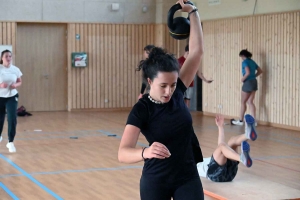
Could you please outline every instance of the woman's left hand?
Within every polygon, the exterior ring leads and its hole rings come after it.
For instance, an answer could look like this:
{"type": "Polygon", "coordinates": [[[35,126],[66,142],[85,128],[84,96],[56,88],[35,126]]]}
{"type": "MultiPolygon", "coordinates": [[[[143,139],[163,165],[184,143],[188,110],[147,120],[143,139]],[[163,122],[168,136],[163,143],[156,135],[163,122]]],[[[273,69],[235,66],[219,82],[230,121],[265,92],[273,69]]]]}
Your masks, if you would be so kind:
{"type": "Polygon", "coordinates": [[[224,116],[220,114],[219,114],[217,115],[216,116],[215,121],[217,126],[220,127],[222,127],[224,124],[224,116]]]}

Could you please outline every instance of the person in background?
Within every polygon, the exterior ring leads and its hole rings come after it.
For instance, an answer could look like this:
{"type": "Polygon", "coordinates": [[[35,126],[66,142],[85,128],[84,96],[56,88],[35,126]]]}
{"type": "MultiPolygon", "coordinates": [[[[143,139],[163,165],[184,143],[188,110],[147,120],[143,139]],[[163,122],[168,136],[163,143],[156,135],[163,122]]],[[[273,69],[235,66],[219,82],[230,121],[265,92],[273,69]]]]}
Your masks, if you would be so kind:
{"type": "Polygon", "coordinates": [[[211,157],[204,158],[203,162],[197,163],[197,167],[199,176],[207,178],[214,182],[229,182],[233,180],[237,174],[239,161],[248,168],[252,166],[252,160],[250,156],[250,146],[247,140],[255,141],[257,139],[257,135],[256,131],[254,127],[255,119],[250,115],[246,115],[245,118],[245,133],[231,137],[227,144],[225,141],[224,126],[224,117],[221,115],[216,115],[215,121],[219,131],[218,142],[218,146],[214,151],[211,157]],[[241,146],[241,154],[239,154],[237,150],[241,146]]]}
{"type": "MultiPolygon", "coordinates": [[[[190,101],[192,97],[193,93],[194,80],[193,82],[192,80],[192,82],[189,86],[185,93],[184,94],[184,99],[186,104],[189,109],[190,106],[190,101]]],[[[185,61],[189,54],[189,45],[186,45],[185,50],[185,51],[184,55],[179,58],[178,61],[180,65],[180,69],[182,67],[185,61]]],[[[214,80],[207,80],[202,73],[198,69],[197,73],[198,77],[203,80],[203,81],[207,83],[210,83],[214,80]]]]}
{"type": "MultiPolygon", "coordinates": [[[[143,80],[139,96],[138,97],[139,100],[141,98],[143,94],[148,93],[150,88],[149,89],[149,85],[147,85],[143,80]]],[[[144,59],[147,59],[151,50],[152,49],[156,46],[153,45],[148,45],[144,47],[144,51],[143,56],[144,59]]],[[[140,71],[141,69],[139,67],[135,70],[137,71],[140,71]]]]}
{"type": "Polygon", "coordinates": [[[21,77],[22,73],[18,67],[12,65],[12,54],[10,50],[5,50],[1,53],[0,68],[0,143],[2,140],[2,134],[5,118],[7,112],[8,130],[8,142],[6,146],[9,150],[9,152],[17,152],[13,142],[16,134],[17,119],[17,115],[18,97],[19,97],[18,92],[16,88],[20,87],[22,83],[21,77]]]}
{"type": "MultiPolygon", "coordinates": [[[[243,78],[242,76],[241,82],[243,83],[242,87],[241,96],[241,104],[240,115],[238,120],[231,120],[231,123],[235,125],[240,125],[241,127],[244,123],[243,122],[243,118],[247,109],[247,103],[249,106],[251,115],[256,119],[256,108],[254,102],[256,92],[258,89],[258,85],[256,77],[257,77],[263,73],[262,69],[258,66],[254,60],[252,60],[252,53],[250,52],[246,49],[242,50],[241,50],[239,55],[243,61],[242,62],[242,72],[243,78]]],[[[255,122],[255,126],[257,126],[257,122],[255,122]]]]}

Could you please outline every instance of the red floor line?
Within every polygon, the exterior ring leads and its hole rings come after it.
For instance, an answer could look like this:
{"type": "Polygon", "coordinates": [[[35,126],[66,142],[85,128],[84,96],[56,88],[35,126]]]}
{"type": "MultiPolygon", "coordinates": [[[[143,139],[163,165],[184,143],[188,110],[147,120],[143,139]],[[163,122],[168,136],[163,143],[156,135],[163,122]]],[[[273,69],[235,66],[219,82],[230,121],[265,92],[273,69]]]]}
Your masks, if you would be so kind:
{"type": "Polygon", "coordinates": [[[204,189],[204,194],[208,196],[212,197],[219,200],[228,200],[226,198],[214,193],[204,189]]]}

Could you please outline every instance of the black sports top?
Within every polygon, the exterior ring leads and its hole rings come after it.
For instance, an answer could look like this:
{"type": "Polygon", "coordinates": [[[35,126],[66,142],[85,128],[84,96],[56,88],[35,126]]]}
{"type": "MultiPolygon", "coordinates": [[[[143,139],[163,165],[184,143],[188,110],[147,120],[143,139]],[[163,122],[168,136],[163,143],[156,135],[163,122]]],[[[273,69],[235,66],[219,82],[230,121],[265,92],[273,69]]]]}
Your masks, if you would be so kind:
{"type": "Polygon", "coordinates": [[[178,77],[176,88],[169,102],[164,104],[155,104],[148,98],[148,94],[146,94],[135,104],[128,117],[127,124],[128,124],[138,127],[149,143],[149,147],[154,142],[158,142],[164,144],[169,149],[171,156],[165,159],[146,159],[143,170],[143,177],[145,177],[162,182],[171,183],[185,181],[195,177],[199,177],[196,166],[196,163],[203,161],[202,153],[196,136],[192,126],[192,117],[187,107],[184,102],[183,94],[187,88],[185,86],[182,81],[178,77]]]}

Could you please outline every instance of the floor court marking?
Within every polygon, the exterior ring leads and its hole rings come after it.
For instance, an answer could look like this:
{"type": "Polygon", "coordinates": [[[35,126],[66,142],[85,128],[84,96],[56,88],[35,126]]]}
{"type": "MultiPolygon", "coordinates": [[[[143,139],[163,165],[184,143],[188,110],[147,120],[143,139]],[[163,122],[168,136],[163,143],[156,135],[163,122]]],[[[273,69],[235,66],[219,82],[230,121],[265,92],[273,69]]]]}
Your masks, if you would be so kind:
{"type": "Polygon", "coordinates": [[[28,173],[9,159],[1,154],[0,153],[0,158],[1,158],[5,161],[11,165],[25,176],[30,180],[41,188],[56,199],[59,200],[63,200],[63,198],[62,198],[48,188],[44,185],[38,181],[34,178],[28,173]]]}
{"type": "MultiPolygon", "coordinates": [[[[96,170],[101,171],[114,169],[115,168],[108,169],[110,168],[94,168],[96,169],[91,169],[73,170],[65,170],[50,172],[41,172],[33,173],[30,175],[45,174],[56,174],[72,172],[72,173],[77,172],[87,172],[91,170],[95,171],[96,170]]],[[[261,157],[254,157],[251,159],[260,161],[264,160],[277,159],[285,159],[300,158],[300,156],[265,156],[261,157]]],[[[98,132],[102,133],[102,134],[107,136],[111,135],[115,135],[114,138],[121,139],[122,137],[120,135],[106,131],[102,130],[98,130],[98,132]]],[[[12,174],[10,175],[6,175],[0,176],[0,177],[4,177],[21,176],[18,174],[12,174]]],[[[138,142],[137,144],[140,146],[147,147],[148,145],[138,142]]],[[[288,168],[282,166],[276,165],[279,167],[283,168],[288,169],[288,168]]],[[[265,163],[272,164],[272,163],[265,162],[265,163]]],[[[291,169],[289,170],[296,171],[292,169],[291,169]]],[[[205,147],[207,146],[203,145],[201,145],[205,147]]],[[[61,143],[64,144],[66,143],[61,143]]],[[[130,168],[129,166],[128,168],[130,168]]]]}
{"type": "MultiPolygon", "coordinates": [[[[117,135],[115,136],[113,137],[119,139],[123,138],[119,135],[114,133],[111,133],[107,131],[101,130],[97,130],[100,132],[108,136],[111,135],[117,135]]],[[[150,146],[143,143],[137,142],[137,145],[144,147],[147,147],[150,146]]]]}
{"type": "Polygon", "coordinates": [[[210,196],[219,200],[226,200],[228,199],[221,196],[207,190],[205,190],[203,189],[205,195],[210,196]]]}
{"type": "MultiPolygon", "coordinates": [[[[257,130],[258,133],[260,134],[267,135],[269,134],[271,136],[277,136],[281,138],[285,138],[284,139],[288,138],[294,141],[296,140],[300,140],[300,138],[298,137],[296,137],[280,133],[280,131],[278,134],[278,131],[271,132],[271,133],[269,132],[257,130]]],[[[205,131],[206,130],[216,130],[216,132],[218,131],[216,127],[217,126],[206,126],[194,125],[195,128],[198,128],[205,131]]],[[[229,127],[224,127],[224,130],[229,133],[234,134],[238,134],[238,132],[234,132],[232,131],[236,131],[229,127]]],[[[237,130],[241,133],[245,130],[243,129],[239,130],[237,130]]],[[[240,127],[235,127],[238,128],[240,127]]],[[[270,131],[272,131],[271,129],[270,131]]]]}
{"type": "Polygon", "coordinates": [[[19,200],[19,198],[8,188],[1,182],[0,183],[0,187],[14,200],[19,200]]]}
{"type": "MultiPolygon", "coordinates": [[[[7,161],[8,159],[1,154],[0,153],[0,157],[19,170],[22,174],[13,174],[0,176],[0,178],[11,177],[21,176],[25,176],[37,184],[57,199],[62,199],[62,198],[58,196],[50,190],[44,186],[45,187],[41,186],[42,184],[40,183],[32,177],[30,179],[30,175],[39,175],[69,173],[87,172],[96,171],[107,171],[127,169],[135,169],[144,167],[142,166],[125,166],[113,168],[95,168],[79,170],[65,170],[49,172],[38,172],[29,174],[20,168],[18,166],[7,161]]],[[[279,159],[300,158],[300,156],[267,156],[263,157],[253,158],[254,160],[258,160],[263,162],[262,159],[279,159]]],[[[119,139],[123,138],[120,135],[106,131],[102,130],[96,130],[106,136],[112,135],[116,135],[113,137],[119,139]]],[[[211,196],[220,200],[226,199],[225,198],[211,192],[204,190],[204,193],[209,196],[211,196]]],[[[148,145],[138,142],[137,145],[145,147],[149,146],[148,145]]],[[[288,142],[282,141],[283,142],[289,145],[295,145],[288,142]]],[[[282,168],[286,167],[275,165],[282,168]]],[[[86,132],[82,131],[86,135],[88,136],[86,132]]],[[[266,163],[270,164],[272,163],[264,162],[266,163]]],[[[298,172],[300,171],[294,170],[292,170],[298,172]]],[[[69,133],[63,133],[66,134],[71,134],[69,133]]],[[[98,135],[99,137],[99,134],[95,134],[98,135]]],[[[77,133],[78,134],[79,130],[77,133]]],[[[65,136],[68,137],[70,136],[65,136]]]]}
{"type": "MultiPolygon", "coordinates": [[[[70,135],[60,136],[39,136],[30,138],[26,137],[25,138],[19,137],[15,139],[16,141],[20,140],[21,141],[27,141],[38,140],[49,139],[53,139],[68,138],[72,136],[81,137],[95,137],[104,136],[103,134],[95,133],[91,134],[87,133],[81,134],[75,133],[77,134],[66,133],[64,134],[68,134],[70,135]]],[[[3,138],[3,140],[8,140],[7,138],[3,138]]],[[[46,133],[49,134],[51,133],[46,133]]]]}
{"type": "MultiPolygon", "coordinates": [[[[30,173],[30,175],[47,175],[56,174],[73,173],[87,172],[98,171],[115,171],[129,169],[141,169],[144,167],[142,166],[119,166],[121,167],[103,168],[90,168],[86,169],[70,170],[51,171],[49,172],[38,172],[30,173]]],[[[25,176],[22,174],[6,174],[8,175],[4,175],[0,176],[0,178],[15,177],[25,176]]]]}
{"type": "MultiPolygon", "coordinates": [[[[142,166],[120,166],[122,167],[104,168],[90,168],[86,169],[70,170],[64,170],[45,172],[38,172],[30,173],[30,175],[49,175],[54,174],[73,173],[87,172],[98,171],[114,171],[128,169],[141,169],[144,167],[142,166]]],[[[265,163],[273,165],[278,167],[283,168],[297,172],[300,172],[300,171],[299,171],[282,166],[274,164],[264,161],[259,158],[251,158],[254,160],[260,161],[265,163]]],[[[0,178],[24,176],[23,174],[9,174],[5,175],[1,175],[0,178]]],[[[300,156],[279,156],[278,158],[286,159],[287,158],[300,158],[300,156]]],[[[272,155],[272,159],[276,159],[276,157],[272,155]]]]}

